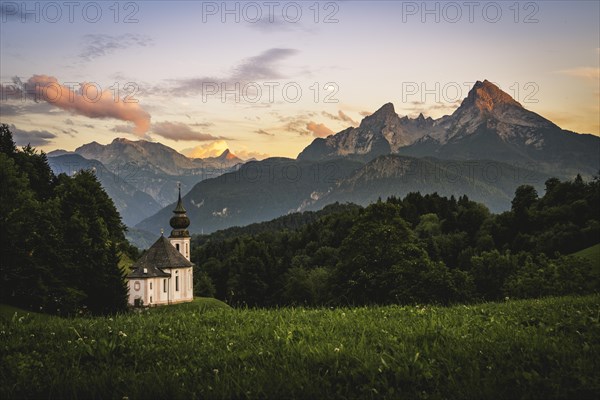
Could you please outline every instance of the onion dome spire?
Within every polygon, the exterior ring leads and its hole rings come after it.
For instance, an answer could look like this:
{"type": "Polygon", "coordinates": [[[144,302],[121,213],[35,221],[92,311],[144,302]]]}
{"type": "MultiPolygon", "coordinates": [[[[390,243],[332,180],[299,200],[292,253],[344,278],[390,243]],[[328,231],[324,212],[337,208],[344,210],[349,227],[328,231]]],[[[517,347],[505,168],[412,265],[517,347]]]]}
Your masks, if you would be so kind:
{"type": "Polygon", "coordinates": [[[170,225],[173,229],[171,233],[171,237],[189,237],[189,232],[187,229],[190,224],[190,221],[183,206],[181,196],[181,186],[182,185],[178,184],[178,201],[175,209],[172,213],[176,214],[172,216],[170,220],[170,225]]]}

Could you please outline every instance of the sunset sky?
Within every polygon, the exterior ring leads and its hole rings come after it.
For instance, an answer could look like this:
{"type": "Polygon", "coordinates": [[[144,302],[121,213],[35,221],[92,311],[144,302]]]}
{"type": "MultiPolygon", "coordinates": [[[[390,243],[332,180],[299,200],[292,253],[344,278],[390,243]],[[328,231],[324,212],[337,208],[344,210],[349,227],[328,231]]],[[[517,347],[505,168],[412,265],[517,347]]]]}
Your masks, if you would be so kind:
{"type": "Polygon", "coordinates": [[[0,122],[10,124],[19,145],[30,143],[45,151],[74,148],[94,140],[105,145],[117,137],[157,141],[196,157],[216,155],[228,147],[242,158],[276,156],[294,157],[316,137],[324,137],[354,124],[389,101],[400,115],[438,117],[453,112],[476,80],[489,79],[527,108],[538,113],[566,129],[600,135],[600,34],[598,1],[502,2],[368,2],[354,1],[318,2],[101,2],[48,2],[1,2],[0,49],[0,76],[2,87],[0,122]]]}

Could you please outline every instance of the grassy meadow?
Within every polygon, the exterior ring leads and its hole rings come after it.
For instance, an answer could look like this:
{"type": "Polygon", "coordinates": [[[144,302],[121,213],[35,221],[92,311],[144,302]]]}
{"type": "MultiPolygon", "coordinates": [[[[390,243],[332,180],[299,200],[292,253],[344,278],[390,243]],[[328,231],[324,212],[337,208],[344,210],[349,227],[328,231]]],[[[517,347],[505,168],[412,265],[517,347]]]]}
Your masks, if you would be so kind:
{"type": "Polygon", "coordinates": [[[499,399],[530,398],[548,399],[563,398],[591,399],[600,397],[600,295],[582,297],[565,297],[448,307],[398,306],[327,309],[286,308],[277,310],[253,309],[232,309],[215,299],[197,299],[192,303],[103,318],[89,317],[68,319],[24,312],[7,306],[0,307],[0,398],[115,399],[161,398],[176,399],[203,398],[301,398],[305,399],[388,398],[428,399],[447,398],[499,399]]]}

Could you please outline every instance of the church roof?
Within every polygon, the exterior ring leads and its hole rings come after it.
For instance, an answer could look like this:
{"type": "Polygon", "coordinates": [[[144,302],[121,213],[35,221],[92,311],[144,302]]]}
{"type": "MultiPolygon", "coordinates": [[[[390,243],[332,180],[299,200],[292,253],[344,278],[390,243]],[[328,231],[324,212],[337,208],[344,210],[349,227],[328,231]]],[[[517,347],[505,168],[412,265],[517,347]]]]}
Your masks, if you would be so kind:
{"type": "Polygon", "coordinates": [[[128,275],[128,278],[161,277],[166,277],[171,275],[163,270],[167,269],[187,267],[192,267],[194,264],[187,260],[171,243],[167,238],[161,236],[142,256],[132,267],[133,272],[128,275]]]}

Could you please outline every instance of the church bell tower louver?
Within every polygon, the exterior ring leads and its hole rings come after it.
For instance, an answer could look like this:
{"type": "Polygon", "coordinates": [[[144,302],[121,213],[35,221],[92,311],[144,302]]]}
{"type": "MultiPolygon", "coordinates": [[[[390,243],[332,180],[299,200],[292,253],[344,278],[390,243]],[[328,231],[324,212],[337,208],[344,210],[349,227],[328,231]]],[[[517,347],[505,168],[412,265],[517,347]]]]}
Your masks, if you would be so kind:
{"type": "Polygon", "coordinates": [[[190,262],[190,242],[191,238],[188,229],[187,229],[190,224],[190,221],[183,206],[181,198],[181,188],[179,183],[178,188],[179,192],[177,205],[170,220],[170,226],[173,228],[169,237],[169,240],[174,247],[190,262]]]}

